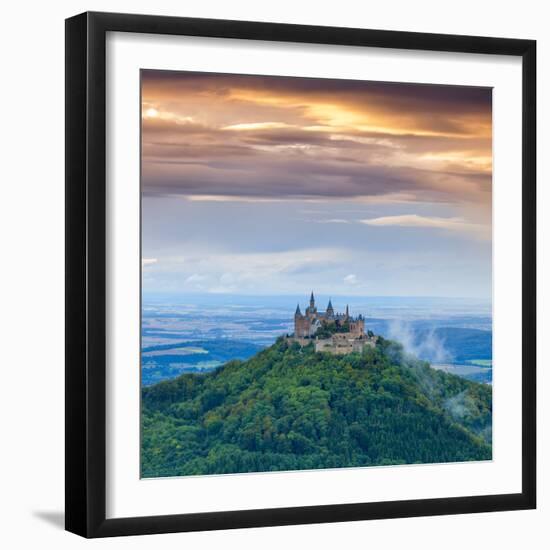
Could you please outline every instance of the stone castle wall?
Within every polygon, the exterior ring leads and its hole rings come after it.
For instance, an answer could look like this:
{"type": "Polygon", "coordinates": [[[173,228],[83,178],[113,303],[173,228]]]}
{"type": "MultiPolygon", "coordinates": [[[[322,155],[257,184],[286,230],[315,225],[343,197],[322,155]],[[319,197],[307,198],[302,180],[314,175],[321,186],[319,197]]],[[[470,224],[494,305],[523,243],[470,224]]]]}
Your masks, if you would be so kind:
{"type": "Polygon", "coordinates": [[[315,351],[320,352],[326,352],[339,355],[342,355],[354,352],[362,353],[365,347],[375,347],[376,342],[376,338],[371,338],[364,336],[355,338],[349,333],[334,334],[331,338],[316,340],[315,343],[315,351]]]}

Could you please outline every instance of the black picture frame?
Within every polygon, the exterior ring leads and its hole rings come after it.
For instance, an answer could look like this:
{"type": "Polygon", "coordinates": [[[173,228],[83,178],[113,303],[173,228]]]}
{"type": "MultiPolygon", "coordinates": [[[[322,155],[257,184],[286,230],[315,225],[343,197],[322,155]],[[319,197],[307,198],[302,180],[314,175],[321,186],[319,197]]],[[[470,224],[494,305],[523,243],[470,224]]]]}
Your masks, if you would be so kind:
{"type": "Polygon", "coordinates": [[[87,537],[99,537],[345,521],[529,509],[536,507],[536,122],[536,41],[527,40],[265,23],[89,12],[66,19],[66,427],[66,530],[87,537]],[[522,297],[522,489],[521,493],[372,503],[325,505],[300,507],[106,519],[106,358],[106,118],[105,101],[106,79],[106,35],[109,31],[277,41],[287,42],[505,55],[520,57],[522,61],[523,110],[522,131],[522,274],[523,278],[522,297]]]}

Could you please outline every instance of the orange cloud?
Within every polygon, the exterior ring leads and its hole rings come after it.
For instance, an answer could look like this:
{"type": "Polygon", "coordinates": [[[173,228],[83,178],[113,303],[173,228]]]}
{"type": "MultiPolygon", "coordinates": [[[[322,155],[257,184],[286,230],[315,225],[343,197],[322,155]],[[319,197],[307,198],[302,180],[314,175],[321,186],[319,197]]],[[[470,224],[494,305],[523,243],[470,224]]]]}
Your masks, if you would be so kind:
{"type": "Polygon", "coordinates": [[[310,200],[333,200],[342,198],[374,203],[382,197],[407,197],[407,201],[455,201],[490,206],[492,171],[492,138],[491,89],[479,88],[276,77],[144,71],[142,75],[142,171],[144,192],[152,194],[177,194],[201,200],[285,200],[292,197],[310,200]]]}

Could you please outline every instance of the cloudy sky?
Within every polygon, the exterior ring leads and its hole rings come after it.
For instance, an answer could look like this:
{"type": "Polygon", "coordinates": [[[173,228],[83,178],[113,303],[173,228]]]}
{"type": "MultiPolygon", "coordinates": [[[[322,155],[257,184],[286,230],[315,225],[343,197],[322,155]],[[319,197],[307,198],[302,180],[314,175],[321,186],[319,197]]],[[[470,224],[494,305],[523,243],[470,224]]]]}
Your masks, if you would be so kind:
{"type": "Polygon", "coordinates": [[[142,71],[142,244],[143,288],[147,292],[259,294],[308,294],[312,288],[321,294],[366,295],[459,296],[491,299],[491,217],[492,149],[491,89],[481,88],[262,76],[227,75],[183,72],[142,71]]]}

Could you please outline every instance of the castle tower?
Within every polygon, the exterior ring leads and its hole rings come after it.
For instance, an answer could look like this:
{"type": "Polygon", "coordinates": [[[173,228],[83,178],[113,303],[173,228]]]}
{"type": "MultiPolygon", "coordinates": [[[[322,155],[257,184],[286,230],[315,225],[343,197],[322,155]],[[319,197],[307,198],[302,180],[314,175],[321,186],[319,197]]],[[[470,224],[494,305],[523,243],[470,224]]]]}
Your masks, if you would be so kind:
{"type": "Polygon", "coordinates": [[[358,327],[358,331],[360,334],[364,334],[365,332],[365,320],[361,313],[358,318],[358,323],[357,321],[358,327]]]}
{"type": "Polygon", "coordinates": [[[310,298],[309,306],[306,310],[306,316],[310,319],[315,319],[317,316],[317,310],[315,304],[315,300],[314,295],[312,290],[310,298]]]}
{"type": "Polygon", "coordinates": [[[333,319],[334,317],[334,310],[331,301],[331,299],[329,299],[328,305],[326,311],[326,315],[327,319],[333,319]]]}
{"type": "Polygon", "coordinates": [[[296,337],[299,337],[304,335],[304,328],[303,324],[304,318],[301,312],[299,304],[297,304],[297,307],[295,312],[294,321],[294,333],[296,337]]]}
{"type": "Polygon", "coordinates": [[[349,319],[349,307],[350,306],[346,305],[345,316],[346,319],[349,319]]]}

